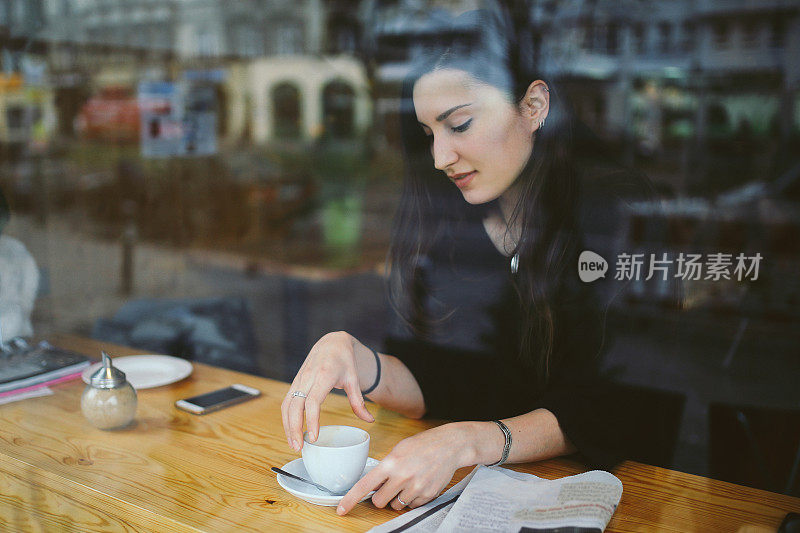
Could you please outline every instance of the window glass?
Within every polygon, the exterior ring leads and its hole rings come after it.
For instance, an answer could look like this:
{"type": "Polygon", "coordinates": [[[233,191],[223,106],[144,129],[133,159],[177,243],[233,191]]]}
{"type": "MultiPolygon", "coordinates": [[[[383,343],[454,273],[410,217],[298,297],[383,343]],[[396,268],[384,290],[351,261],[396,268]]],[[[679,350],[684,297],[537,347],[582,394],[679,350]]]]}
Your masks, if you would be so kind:
{"type": "MultiPolygon", "coordinates": [[[[547,154],[561,154],[566,176],[580,177],[580,186],[542,189],[552,211],[517,212],[526,222],[559,221],[574,208],[582,218],[580,238],[529,257],[556,258],[583,244],[608,262],[605,277],[587,284],[578,278],[578,260],[563,274],[602,301],[608,343],[599,358],[601,375],[620,386],[641,388],[678,414],[660,452],[663,466],[776,491],[779,479],[786,483],[793,459],[784,448],[800,439],[789,431],[769,441],[772,411],[796,412],[800,313],[800,166],[800,99],[797,78],[799,12],[791,2],[666,1],[322,0],[0,0],[0,193],[0,239],[19,241],[35,261],[36,289],[8,315],[13,289],[0,265],[0,335],[48,339],[64,332],[290,381],[315,342],[330,331],[344,331],[380,350],[393,327],[404,323],[389,298],[393,245],[424,238],[425,230],[393,225],[419,183],[433,187],[428,206],[445,218],[452,199],[464,200],[466,193],[448,178],[474,169],[495,178],[510,159],[492,142],[513,130],[481,128],[500,124],[505,114],[462,110],[440,120],[422,120],[401,91],[408,75],[481,53],[509,53],[502,62],[480,57],[480,69],[464,86],[502,86],[499,110],[518,112],[531,83],[547,82],[554,113],[521,129],[528,151],[516,167],[547,172],[547,154]],[[505,32],[486,47],[481,32],[457,18],[474,9],[513,5],[505,32]],[[651,196],[635,197],[626,180],[646,183],[651,196]],[[759,445],[752,449],[739,414],[750,421],[759,445]],[[536,77],[519,81],[509,73],[529,65],[536,77]],[[422,160],[428,181],[406,182],[422,160]],[[572,190],[586,196],[565,207],[557,201],[572,190]],[[752,474],[762,463],[772,469],[767,477],[752,474]],[[730,453],[748,450],[738,467],[730,453]]],[[[483,247],[467,247],[464,260],[478,271],[437,271],[425,279],[427,262],[452,256],[435,249],[410,268],[418,284],[404,293],[421,311],[441,311],[438,292],[419,289],[425,280],[440,283],[461,309],[485,293],[455,290],[488,279],[479,252],[493,252],[488,232],[483,247]]],[[[455,327],[454,343],[485,343],[480,327],[498,314],[488,306],[455,327]]],[[[474,204],[462,201],[459,216],[490,219],[506,198],[493,190],[474,204]]],[[[442,240],[454,236],[445,225],[423,228],[442,240]]],[[[517,321],[493,336],[518,340],[517,321]]],[[[516,280],[508,267],[486,284],[516,280]]],[[[570,341],[589,337],[577,327],[563,337],[570,341]]],[[[508,284],[508,295],[541,293],[508,284]]],[[[540,241],[533,232],[520,248],[540,241]]]]}

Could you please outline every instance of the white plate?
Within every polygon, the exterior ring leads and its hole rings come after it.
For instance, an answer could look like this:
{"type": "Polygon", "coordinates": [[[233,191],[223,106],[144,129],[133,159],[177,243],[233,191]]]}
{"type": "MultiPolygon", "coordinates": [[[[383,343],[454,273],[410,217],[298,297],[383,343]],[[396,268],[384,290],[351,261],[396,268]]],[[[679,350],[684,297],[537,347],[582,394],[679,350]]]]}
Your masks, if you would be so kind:
{"type": "MultiPolygon", "coordinates": [[[[344,496],[334,496],[320,490],[313,486],[297,480],[288,477],[281,474],[277,474],[277,480],[280,486],[295,496],[310,503],[323,506],[337,506],[344,496]]],[[[304,465],[301,457],[288,463],[281,468],[289,473],[310,479],[304,465]]],[[[362,476],[362,477],[381,462],[378,460],[368,457],[362,476]]],[[[361,500],[362,502],[373,495],[376,491],[372,491],[361,500]]]]}
{"type": "MultiPolygon", "coordinates": [[[[160,355],[133,355],[135,356],[115,357],[112,361],[113,365],[126,374],[127,379],[135,389],[144,389],[162,386],[182,380],[192,373],[193,368],[190,362],[176,357],[160,355]]],[[[89,383],[91,376],[101,367],[101,363],[97,363],[85,369],[82,373],[83,382],[89,383]]]]}

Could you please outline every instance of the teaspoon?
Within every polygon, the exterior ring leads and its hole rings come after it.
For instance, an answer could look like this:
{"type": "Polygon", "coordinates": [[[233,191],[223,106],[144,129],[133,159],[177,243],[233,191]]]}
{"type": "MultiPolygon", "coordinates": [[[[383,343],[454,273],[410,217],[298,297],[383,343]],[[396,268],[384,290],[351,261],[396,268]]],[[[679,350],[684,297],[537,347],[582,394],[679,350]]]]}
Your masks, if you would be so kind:
{"type": "Polygon", "coordinates": [[[340,496],[346,494],[347,491],[341,492],[336,492],[329,489],[323,486],[312,481],[308,480],[296,475],[276,467],[272,467],[271,470],[275,472],[294,479],[304,482],[313,486],[323,491],[335,496],[340,496]]]}

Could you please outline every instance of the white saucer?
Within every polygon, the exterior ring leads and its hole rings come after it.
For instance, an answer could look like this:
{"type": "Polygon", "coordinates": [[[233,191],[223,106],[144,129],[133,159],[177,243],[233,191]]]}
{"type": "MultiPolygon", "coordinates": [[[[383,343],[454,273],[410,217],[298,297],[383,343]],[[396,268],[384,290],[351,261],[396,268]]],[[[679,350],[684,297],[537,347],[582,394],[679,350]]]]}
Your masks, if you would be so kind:
{"type": "MultiPolygon", "coordinates": [[[[126,374],[126,378],[135,389],[144,389],[162,386],[179,381],[189,376],[193,370],[192,364],[188,361],[176,357],[161,355],[133,355],[135,356],[117,357],[112,359],[113,365],[126,374]]],[[[89,383],[92,375],[101,367],[101,363],[96,363],[85,369],[82,373],[82,378],[85,383],[89,383]]]]}
{"type": "MultiPolygon", "coordinates": [[[[337,506],[344,496],[334,496],[320,490],[313,486],[297,480],[290,478],[281,474],[277,474],[277,480],[280,486],[295,496],[310,503],[323,506],[337,506]]],[[[309,479],[311,479],[304,466],[302,458],[298,458],[288,463],[281,468],[290,473],[309,479]]],[[[368,457],[362,476],[381,463],[378,460],[368,457]]],[[[376,491],[372,491],[361,500],[362,502],[373,495],[376,491]]]]}

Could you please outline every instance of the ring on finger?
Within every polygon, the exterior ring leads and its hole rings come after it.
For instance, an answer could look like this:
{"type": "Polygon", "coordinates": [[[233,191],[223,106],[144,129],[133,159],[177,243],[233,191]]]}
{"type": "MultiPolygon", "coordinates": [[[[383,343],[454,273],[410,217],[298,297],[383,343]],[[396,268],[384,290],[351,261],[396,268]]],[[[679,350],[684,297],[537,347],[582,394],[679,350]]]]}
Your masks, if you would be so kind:
{"type": "Polygon", "coordinates": [[[295,391],[290,395],[293,397],[307,398],[307,394],[301,391],[295,391]]]}
{"type": "Polygon", "coordinates": [[[398,496],[396,496],[396,500],[404,507],[406,507],[408,504],[401,499],[398,494],[398,496]]]}

